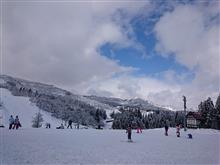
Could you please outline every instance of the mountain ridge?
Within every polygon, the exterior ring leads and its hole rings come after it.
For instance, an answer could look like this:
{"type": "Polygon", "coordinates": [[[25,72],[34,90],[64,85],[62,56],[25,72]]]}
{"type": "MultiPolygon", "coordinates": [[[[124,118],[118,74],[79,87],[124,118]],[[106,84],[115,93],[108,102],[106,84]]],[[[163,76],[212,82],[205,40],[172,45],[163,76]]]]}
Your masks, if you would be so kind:
{"type": "Polygon", "coordinates": [[[169,111],[168,109],[153,105],[146,100],[140,99],[141,98],[129,99],[114,98],[95,96],[88,96],[78,95],[66,90],[57,87],[53,85],[50,85],[38,82],[34,82],[29,80],[25,80],[20,78],[15,78],[11,76],[5,75],[0,75],[0,88],[5,88],[9,90],[13,95],[18,96],[29,97],[30,102],[34,103],[38,107],[43,110],[51,113],[55,117],[64,120],[72,119],[75,122],[79,122],[85,125],[96,125],[100,122],[97,118],[97,113],[102,120],[107,118],[111,118],[110,114],[114,112],[119,112],[120,108],[137,108],[141,110],[145,114],[150,111],[158,111],[162,110],[165,111],[169,111]]]}

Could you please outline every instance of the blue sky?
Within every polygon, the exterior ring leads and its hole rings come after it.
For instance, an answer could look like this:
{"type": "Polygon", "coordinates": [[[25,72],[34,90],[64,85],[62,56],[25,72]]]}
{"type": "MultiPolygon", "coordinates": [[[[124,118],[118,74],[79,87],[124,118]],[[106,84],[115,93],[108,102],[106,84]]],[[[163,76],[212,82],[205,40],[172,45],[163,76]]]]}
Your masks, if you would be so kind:
{"type": "MultiPolygon", "coordinates": [[[[181,83],[188,82],[193,80],[194,74],[192,68],[191,70],[183,65],[177,62],[175,58],[175,54],[170,54],[166,57],[155,51],[156,47],[157,41],[154,30],[155,25],[160,18],[162,14],[154,11],[147,17],[136,17],[132,19],[130,23],[132,27],[135,40],[140,46],[141,44],[141,49],[132,46],[126,47],[120,47],[114,44],[108,43],[101,46],[99,52],[104,56],[110,59],[118,61],[119,64],[126,67],[133,67],[138,69],[131,73],[135,76],[147,76],[156,78],[163,81],[164,77],[162,76],[157,76],[161,73],[171,70],[176,72],[176,74],[188,74],[184,81],[178,82],[181,83]]],[[[169,7],[166,11],[172,11],[169,7]]]]}

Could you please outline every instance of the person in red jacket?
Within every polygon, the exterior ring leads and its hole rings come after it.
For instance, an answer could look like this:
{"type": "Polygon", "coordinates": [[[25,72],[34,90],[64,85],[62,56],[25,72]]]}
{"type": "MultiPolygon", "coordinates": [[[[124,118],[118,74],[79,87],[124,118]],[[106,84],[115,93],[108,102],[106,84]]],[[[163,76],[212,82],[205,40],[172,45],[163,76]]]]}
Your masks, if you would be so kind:
{"type": "Polygon", "coordinates": [[[177,137],[180,137],[180,131],[181,127],[180,124],[177,124],[176,127],[176,131],[177,137]]]}
{"type": "Polygon", "coordinates": [[[17,128],[21,127],[20,121],[17,115],[16,118],[14,120],[14,124],[13,129],[16,129],[14,128],[19,129],[17,128]]]}

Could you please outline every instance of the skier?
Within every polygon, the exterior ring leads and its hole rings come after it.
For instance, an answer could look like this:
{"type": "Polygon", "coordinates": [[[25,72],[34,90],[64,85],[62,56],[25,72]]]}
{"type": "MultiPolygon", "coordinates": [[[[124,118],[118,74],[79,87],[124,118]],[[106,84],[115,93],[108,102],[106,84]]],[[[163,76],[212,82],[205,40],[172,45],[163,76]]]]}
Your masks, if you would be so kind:
{"type": "Polygon", "coordinates": [[[142,133],[142,131],[141,126],[139,122],[137,122],[137,133],[142,133]]]}
{"type": "Polygon", "coordinates": [[[11,115],[9,119],[9,129],[13,129],[12,128],[14,124],[14,119],[12,115],[11,115]]]}
{"type": "Polygon", "coordinates": [[[177,137],[180,137],[180,128],[181,128],[180,124],[177,124],[176,127],[176,131],[177,137]]]}
{"type": "Polygon", "coordinates": [[[13,130],[14,128],[19,129],[17,128],[21,127],[21,125],[18,117],[17,115],[14,121],[14,123],[13,130]]]}
{"type": "Polygon", "coordinates": [[[126,132],[128,135],[128,142],[132,142],[131,138],[132,130],[131,125],[129,124],[126,132]]]}
{"type": "Polygon", "coordinates": [[[51,127],[50,123],[46,123],[46,128],[51,128],[51,127]]]}
{"type": "Polygon", "coordinates": [[[68,122],[68,124],[67,128],[69,128],[69,126],[72,130],[72,122],[74,122],[70,119],[68,122]]]}
{"type": "Polygon", "coordinates": [[[170,123],[169,125],[169,120],[166,120],[165,123],[165,136],[168,136],[168,131],[169,127],[170,123]]]}

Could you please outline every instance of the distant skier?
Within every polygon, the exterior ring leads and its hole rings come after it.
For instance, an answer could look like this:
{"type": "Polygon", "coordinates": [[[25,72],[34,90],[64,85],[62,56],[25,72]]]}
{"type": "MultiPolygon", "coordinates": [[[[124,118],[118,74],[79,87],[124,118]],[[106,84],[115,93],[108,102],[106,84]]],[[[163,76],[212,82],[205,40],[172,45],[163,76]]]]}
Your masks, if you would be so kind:
{"type": "Polygon", "coordinates": [[[131,139],[132,129],[130,123],[129,125],[126,132],[128,135],[128,142],[129,142],[133,141],[131,139]]]}
{"type": "Polygon", "coordinates": [[[192,139],[192,134],[188,134],[188,138],[191,139],[192,139]]]}
{"type": "Polygon", "coordinates": [[[9,129],[12,129],[14,124],[14,119],[12,115],[11,115],[9,119],[9,129]]]}
{"type": "Polygon", "coordinates": [[[46,128],[51,128],[51,124],[50,123],[46,123],[46,128]]]}
{"type": "Polygon", "coordinates": [[[141,125],[138,121],[137,124],[137,133],[142,133],[141,125]]]}
{"type": "Polygon", "coordinates": [[[62,123],[61,124],[58,128],[57,126],[56,129],[64,129],[64,127],[62,123]]]}
{"type": "Polygon", "coordinates": [[[168,132],[169,126],[170,125],[169,120],[166,120],[165,123],[165,136],[168,136],[168,132]]]}
{"type": "Polygon", "coordinates": [[[71,119],[68,121],[68,125],[67,128],[69,128],[69,126],[72,130],[72,125],[73,121],[71,119]]]}
{"type": "Polygon", "coordinates": [[[176,131],[177,137],[180,137],[180,131],[181,127],[180,124],[177,124],[176,127],[176,131]]]}
{"type": "Polygon", "coordinates": [[[18,117],[17,115],[14,121],[14,124],[13,129],[16,129],[14,128],[19,129],[17,128],[21,127],[20,121],[18,117]]]}

